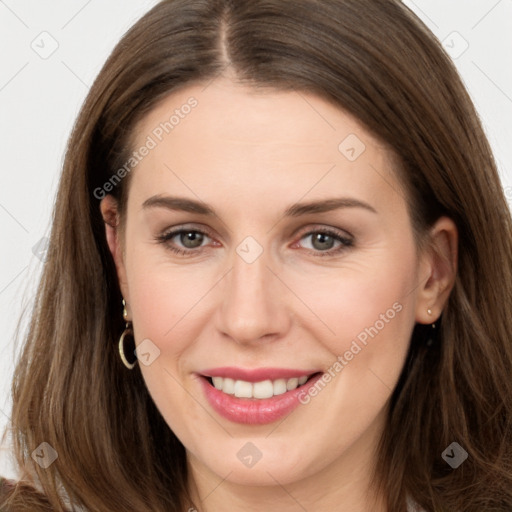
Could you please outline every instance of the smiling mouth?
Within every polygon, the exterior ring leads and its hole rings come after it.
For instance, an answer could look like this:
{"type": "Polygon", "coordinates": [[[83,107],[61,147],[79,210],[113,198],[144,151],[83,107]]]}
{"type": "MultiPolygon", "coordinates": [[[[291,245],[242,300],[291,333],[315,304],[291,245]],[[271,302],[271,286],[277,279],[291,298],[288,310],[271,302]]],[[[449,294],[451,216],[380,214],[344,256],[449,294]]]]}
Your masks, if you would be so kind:
{"type": "Polygon", "coordinates": [[[257,382],[252,382],[224,377],[216,376],[211,377],[203,376],[209,383],[213,387],[227,395],[233,396],[237,398],[242,398],[259,400],[266,399],[281,395],[305,385],[308,381],[316,376],[321,374],[321,372],[317,372],[312,374],[299,377],[287,378],[281,378],[273,380],[269,379],[257,382]]]}

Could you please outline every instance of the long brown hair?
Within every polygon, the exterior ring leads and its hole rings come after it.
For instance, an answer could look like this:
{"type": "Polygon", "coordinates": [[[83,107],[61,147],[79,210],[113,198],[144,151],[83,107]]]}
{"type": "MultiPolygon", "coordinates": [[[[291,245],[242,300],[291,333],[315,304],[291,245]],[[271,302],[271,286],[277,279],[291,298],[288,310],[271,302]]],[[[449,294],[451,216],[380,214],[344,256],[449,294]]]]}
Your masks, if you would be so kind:
{"type": "MultiPolygon", "coordinates": [[[[384,491],[389,511],[404,512],[407,495],[428,511],[511,511],[512,502],[512,222],[493,157],[473,105],[455,69],[439,43],[411,11],[396,0],[165,0],[157,5],[128,31],[101,70],[82,108],[69,141],[53,215],[53,223],[48,252],[27,336],[14,375],[12,428],[15,452],[24,479],[37,485],[57,512],[65,510],[62,493],[72,505],[100,511],[179,511],[188,506],[185,450],[156,409],[138,369],[126,372],[117,352],[117,341],[123,329],[120,292],[96,193],[129,158],[136,123],[169,93],[193,83],[205,83],[224,73],[254,87],[315,93],[353,114],[398,157],[398,174],[405,185],[410,212],[418,240],[441,214],[453,218],[459,231],[458,276],[442,316],[435,344],[426,347],[422,325],[414,327],[407,362],[391,400],[385,431],[380,444],[374,483],[384,491]],[[58,453],[58,457],[46,470],[33,462],[29,454],[44,441],[58,453]],[[454,470],[440,456],[454,440],[466,450],[468,459],[454,470]]],[[[12,510],[48,510],[20,488],[11,497],[12,510]]],[[[112,190],[124,214],[130,174],[112,190]]]]}

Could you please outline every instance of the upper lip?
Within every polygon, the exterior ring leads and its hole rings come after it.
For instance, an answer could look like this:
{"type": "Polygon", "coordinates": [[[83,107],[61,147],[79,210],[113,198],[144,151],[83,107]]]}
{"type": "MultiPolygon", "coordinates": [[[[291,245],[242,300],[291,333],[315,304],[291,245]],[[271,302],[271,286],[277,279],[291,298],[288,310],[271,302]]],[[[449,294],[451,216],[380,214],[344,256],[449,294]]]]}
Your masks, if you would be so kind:
{"type": "Polygon", "coordinates": [[[310,376],[319,371],[320,370],[280,368],[269,367],[250,369],[235,367],[221,367],[202,370],[204,371],[199,372],[202,376],[209,377],[217,377],[230,378],[234,380],[241,380],[249,382],[258,382],[266,380],[275,380],[283,378],[286,379],[305,376],[310,376]]]}

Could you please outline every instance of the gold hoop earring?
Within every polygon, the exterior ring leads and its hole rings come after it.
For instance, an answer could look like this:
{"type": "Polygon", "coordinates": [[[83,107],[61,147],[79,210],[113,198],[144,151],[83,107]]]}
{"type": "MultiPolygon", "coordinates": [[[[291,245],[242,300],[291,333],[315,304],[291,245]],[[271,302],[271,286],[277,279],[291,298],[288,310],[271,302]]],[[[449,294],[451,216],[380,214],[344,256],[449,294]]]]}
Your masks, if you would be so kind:
{"type": "Polygon", "coordinates": [[[136,360],[132,363],[129,362],[126,357],[124,351],[124,340],[127,334],[133,336],[133,331],[131,327],[129,322],[127,322],[126,327],[120,337],[118,346],[121,359],[126,368],[132,370],[136,364],[136,360]]]}

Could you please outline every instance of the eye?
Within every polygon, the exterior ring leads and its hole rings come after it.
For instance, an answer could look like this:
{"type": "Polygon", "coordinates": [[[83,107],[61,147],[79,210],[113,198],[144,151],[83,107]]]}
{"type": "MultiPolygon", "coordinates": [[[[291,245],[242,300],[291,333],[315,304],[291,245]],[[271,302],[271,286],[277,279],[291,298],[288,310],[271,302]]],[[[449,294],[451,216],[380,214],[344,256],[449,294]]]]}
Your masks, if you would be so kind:
{"type": "Polygon", "coordinates": [[[309,239],[311,240],[310,245],[316,256],[324,257],[325,256],[332,256],[347,250],[347,248],[352,247],[354,242],[352,238],[347,236],[346,235],[331,229],[319,229],[314,231],[310,231],[302,236],[300,240],[309,239]],[[338,244],[336,248],[334,247],[338,244]]]}
{"type": "Polygon", "coordinates": [[[178,254],[185,255],[192,255],[201,252],[203,242],[211,237],[206,232],[196,229],[191,229],[181,228],[166,232],[156,237],[156,240],[160,243],[164,244],[170,250],[178,254]]]}

